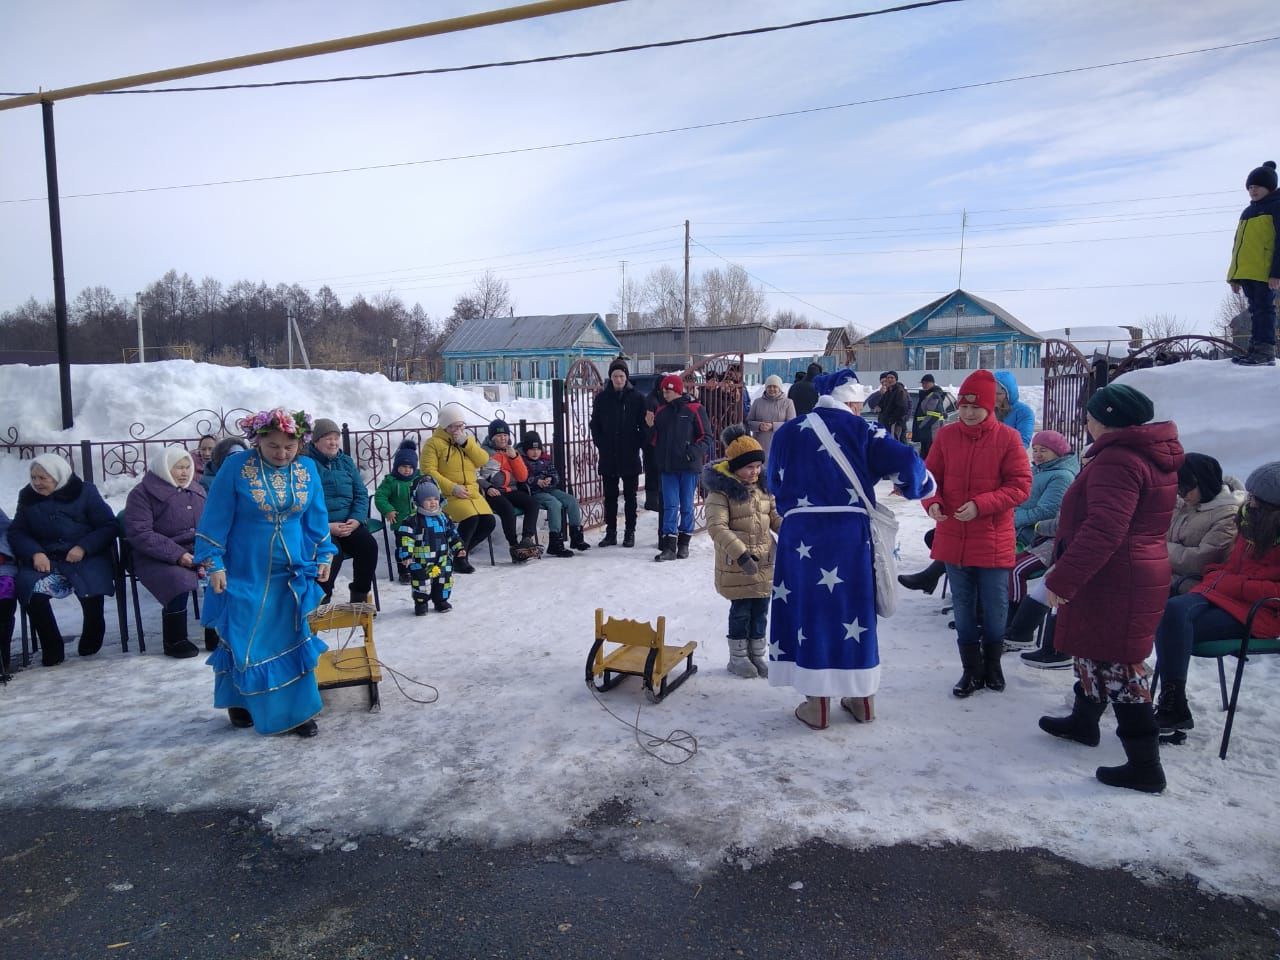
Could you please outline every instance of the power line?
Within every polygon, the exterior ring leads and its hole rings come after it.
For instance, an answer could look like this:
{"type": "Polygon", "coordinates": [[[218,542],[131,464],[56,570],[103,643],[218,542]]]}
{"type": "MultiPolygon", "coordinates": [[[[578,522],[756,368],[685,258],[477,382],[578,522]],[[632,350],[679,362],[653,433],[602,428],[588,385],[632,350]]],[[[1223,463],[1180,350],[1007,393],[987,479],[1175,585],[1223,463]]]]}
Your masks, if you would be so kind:
{"type": "MultiPolygon", "coordinates": [[[[841,321],[841,323],[852,328],[857,332],[861,329],[849,319],[808,301],[791,292],[785,290],[742,268],[738,265],[748,277],[765,286],[804,305],[841,321]]],[[[731,261],[721,255],[695,238],[690,238],[692,243],[725,262],[734,265],[731,261]]]]}
{"type": "MultiPolygon", "coordinates": [[[[968,292],[983,295],[1003,293],[1055,292],[1160,287],[1174,287],[1192,285],[1224,284],[1225,280],[1219,279],[1208,280],[1145,282],[1049,287],[999,288],[987,288],[969,285],[965,288],[968,292]]],[[[859,290],[837,291],[801,291],[809,296],[936,296],[952,292],[955,287],[946,289],[916,290],[859,290]]]]}
{"type": "MultiPolygon", "coordinates": [[[[958,2],[962,0],[923,0],[913,3],[875,10],[694,37],[630,45],[606,49],[523,59],[488,62],[461,66],[283,81],[101,91],[94,95],[128,95],[200,92],[299,86],[447,74],[480,70],[583,59],[654,49],[674,47],[855,20],[958,2]]],[[[32,96],[34,91],[21,92],[0,92],[0,96],[32,96]]]]}
{"type": "MultiPolygon", "coordinates": [[[[523,154],[633,140],[820,113],[1016,83],[1233,49],[1280,40],[1280,35],[1264,38],[1145,57],[931,89],[782,112],[603,137],[442,157],[283,174],[81,193],[62,195],[63,200],[125,195],[288,180],[349,173],[374,171],[523,154]]],[[[0,204],[43,202],[45,197],[2,199],[0,204]]]]}

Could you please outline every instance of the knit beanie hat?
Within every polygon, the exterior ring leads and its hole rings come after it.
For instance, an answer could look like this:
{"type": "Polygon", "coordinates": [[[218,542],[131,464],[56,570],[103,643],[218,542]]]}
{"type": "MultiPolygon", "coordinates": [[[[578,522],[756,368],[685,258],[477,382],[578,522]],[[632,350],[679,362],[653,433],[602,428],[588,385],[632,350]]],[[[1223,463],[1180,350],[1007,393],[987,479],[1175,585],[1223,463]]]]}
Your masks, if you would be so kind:
{"type": "Polygon", "coordinates": [[[926,383],[932,384],[936,383],[934,376],[927,373],[922,376],[920,381],[922,385],[926,383]]]}
{"type": "Polygon", "coordinates": [[[1201,502],[1206,503],[1218,495],[1223,485],[1223,472],[1220,464],[1213,456],[1192,452],[1185,454],[1184,461],[1178,472],[1178,492],[1184,496],[1192,490],[1199,489],[1201,502]]]}
{"type": "Polygon", "coordinates": [[[880,381],[888,377],[892,377],[896,380],[898,379],[898,375],[896,371],[890,370],[880,374],[880,381]]]}
{"type": "Polygon", "coordinates": [[[393,472],[403,465],[407,465],[416,468],[419,463],[416,444],[414,438],[404,438],[400,444],[393,458],[393,472]]]}
{"type": "Polygon", "coordinates": [[[414,486],[412,494],[415,505],[421,506],[429,499],[440,499],[441,493],[439,487],[434,480],[428,477],[424,477],[414,486]]]}
{"type": "Polygon", "coordinates": [[[1041,430],[1033,435],[1032,446],[1041,446],[1049,450],[1059,457],[1067,455],[1071,452],[1070,443],[1066,437],[1057,431],[1049,430],[1041,430]]]}
{"type": "Polygon", "coordinates": [[[669,374],[662,377],[659,383],[659,387],[660,391],[664,391],[669,388],[673,390],[678,394],[683,394],[684,390],[684,385],[683,380],[679,374],[669,374]]]}
{"type": "Polygon", "coordinates": [[[753,462],[765,462],[765,456],[762,446],[748,434],[742,424],[732,424],[721,433],[721,439],[725,444],[729,470],[735,471],[753,462]]]}
{"type": "Polygon", "coordinates": [[[1280,507],[1280,461],[1272,461],[1257,468],[1250,474],[1245,484],[1247,492],[1270,505],[1280,507]]]}
{"type": "Polygon", "coordinates": [[[1260,186],[1270,191],[1275,191],[1277,187],[1277,166],[1275,161],[1267,161],[1261,166],[1251,171],[1246,180],[1246,187],[1255,186],[1260,186]]]}
{"type": "Polygon", "coordinates": [[[31,466],[38,466],[55,481],[54,493],[67,485],[73,473],[72,469],[68,462],[59,455],[51,453],[46,453],[32,458],[31,466]]]}
{"type": "Polygon", "coordinates": [[[625,361],[619,357],[611,362],[608,368],[608,373],[610,377],[615,370],[620,370],[629,377],[629,369],[625,361]]]}
{"type": "Polygon", "coordinates": [[[765,386],[776,386],[780,388],[783,385],[781,377],[777,375],[771,375],[765,379],[765,386]]]}
{"type": "Polygon", "coordinates": [[[318,418],[314,423],[311,437],[312,441],[317,440],[329,434],[341,432],[337,423],[331,419],[325,418],[318,418]]]}
{"type": "Polygon", "coordinates": [[[504,434],[510,437],[511,433],[510,429],[506,421],[500,418],[496,418],[489,423],[488,430],[488,437],[491,441],[496,435],[504,434]]]}
{"type": "Polygon", "coordinates": [[[1153,402],[1143,393],[1122,383],[1113,383],[1097,390],[1087,403],[1087,411],[1099,422],[1108,427],[1126,427],[1144,424],[1152,420],[1155,412],[1153,402]]]}
{"type": "Polygon", "coordinates": [[[219,440],[215,446],[206,467],[206,473],[211,466],[214,473],[221,468],[222,464],[229,455],[235,451],[247,449],[247,445],[241,437],[230,436],[219,440]]]}
{"type": "Polygon", "coordinates": [[[522,451],[526,451],[533,446],[543,447],[543,442],[541,436],[537,431],[530,430],[525,432],[520,442],[519,446],[522,451]]]}
{"type": "Polygon", "coordinates": [[[462,405],[455,403],[447,403],[440,408],[436,426],[446,429],[456,423],[465,423],[467,419],[467,411],[462,405]]]}
{"type": "Polygon", "coordinates": [[[983,408],[990,414],[994,414],[996,387],[996,382],[993,374],[988,370],[977,370],[969,375],[963,382],[958,392],[958,402],[963,403],[966,395],[972,395],[976,396],[975,404],[983,408]]]}

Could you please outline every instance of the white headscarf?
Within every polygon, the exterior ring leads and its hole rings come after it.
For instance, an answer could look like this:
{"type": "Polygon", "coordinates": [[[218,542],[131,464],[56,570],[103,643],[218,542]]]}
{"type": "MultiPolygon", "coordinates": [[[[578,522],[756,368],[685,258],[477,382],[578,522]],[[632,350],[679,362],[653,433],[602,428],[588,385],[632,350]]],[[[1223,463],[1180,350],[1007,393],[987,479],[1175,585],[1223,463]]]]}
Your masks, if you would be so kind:
{"type": "Polygon", "coordinates": [[[167,483],[185,489],[195,478],[194,463],[191,453],[181,446],[165,446],[151,455],[149,466],[149,471],[167,483]],[[175,482],[172,475],[173,467],[184,459],[190,461],[192,465],[191,477],[186,484],[180,485],[175,482]]]}
{"type": "Polygon", "coordinates": [[[46,453],[33,458],[31,462],[33,467],[37,465],[55,481],[54,493],[66,486],[72,475],[72,468],[63,457],[56,454],[46,453]]]}

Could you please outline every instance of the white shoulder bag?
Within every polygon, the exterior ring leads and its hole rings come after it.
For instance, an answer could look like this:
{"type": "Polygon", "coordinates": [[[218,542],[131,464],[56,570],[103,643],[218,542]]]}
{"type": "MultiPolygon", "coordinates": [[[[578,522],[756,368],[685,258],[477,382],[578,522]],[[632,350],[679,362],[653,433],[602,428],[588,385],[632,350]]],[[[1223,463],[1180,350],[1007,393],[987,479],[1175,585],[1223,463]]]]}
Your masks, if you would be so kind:
{"type": "Polygon", "coordinates": [[[899,523],[893,512],[886,506],[871,501],[867,496],[856,473],[824,422],[816,413],[809,413],[806,420],[826,451],[845,474],[868,512],[873,550],[873,570],[875,590],[875,607],[878,617],[890,617],[896,612],[897,586],[896,562],[894,552],[899,523]]]}

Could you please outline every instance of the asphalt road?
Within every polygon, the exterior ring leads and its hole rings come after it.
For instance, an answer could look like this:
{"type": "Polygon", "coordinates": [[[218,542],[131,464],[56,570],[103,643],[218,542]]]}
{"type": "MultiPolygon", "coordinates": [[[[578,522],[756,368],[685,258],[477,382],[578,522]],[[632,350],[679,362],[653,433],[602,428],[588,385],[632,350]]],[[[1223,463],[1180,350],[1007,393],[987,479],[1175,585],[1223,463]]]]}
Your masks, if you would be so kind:
{"type": "Polygon", "coordinates": [[[664,865],[621,861],[607,837],[628,827],[628,809],[617,802],[597,811],[572,838],[553,844],[497,849],[450,843],[431,849],[384,837],[366,837],[344,849],[278,839],[245,812],[221,811],[175,815],[144,811],[0,810],[0,957],[9,960],[56,958],[262,958],[266,960],[489,957],[622,958],[847,958],[851,960],[1181,958],[1280,959],[1280,914],[1253,904],[1206,896],[1184,881],[1151,886],[1120,870],[1093,870],[1038,850],[988,853],[957,847],[900,846],[854,851],[815,842],[746,869],[730,863],[701,878],[680,877],[664,865]]]}

